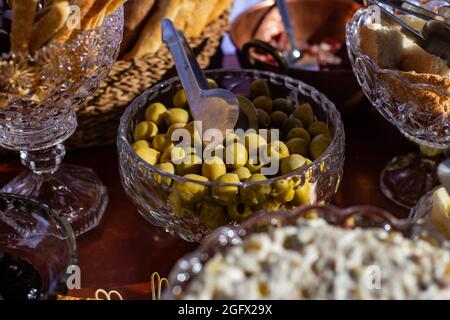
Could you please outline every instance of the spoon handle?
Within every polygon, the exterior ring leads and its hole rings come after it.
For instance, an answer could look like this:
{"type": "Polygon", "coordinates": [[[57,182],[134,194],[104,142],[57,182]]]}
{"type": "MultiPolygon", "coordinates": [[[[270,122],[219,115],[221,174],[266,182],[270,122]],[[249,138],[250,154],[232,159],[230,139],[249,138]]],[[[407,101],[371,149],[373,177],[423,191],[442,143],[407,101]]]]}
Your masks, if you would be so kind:
{"type": "Polygon", "coordinates": [[[291,22],[291,21],[288,10],[285,0],[276,0],[276,5],[278,6],[282,19],[284,27],[290,43],[291,45],[291,50],[299,50],[296,39],[291,22]]]}
{"type": "Polygon", "coordinates": [[[208,85],[207,80],[201,68],[196,59],[195,55],[186,38],[185,37],[183,32],[179,31],[178,32],[178,36],[180,39],[182,43],[185,50],[185,52],[188,57],[189,61],[194,73],[197,80],[199,86],[202,90],[206,90],[208,89],[208,85]]]}
{"type": "Polygon", "coordinates": [[[162,24],[162,34],[163,40],[167,45],[174,60],[177,71],[188,100],[190,104],[193,104],[201,98],[201,89],[197,80],[189,59],[185,51],[184,47],[172,22],[168,19],[163,19],[162,24]]]}

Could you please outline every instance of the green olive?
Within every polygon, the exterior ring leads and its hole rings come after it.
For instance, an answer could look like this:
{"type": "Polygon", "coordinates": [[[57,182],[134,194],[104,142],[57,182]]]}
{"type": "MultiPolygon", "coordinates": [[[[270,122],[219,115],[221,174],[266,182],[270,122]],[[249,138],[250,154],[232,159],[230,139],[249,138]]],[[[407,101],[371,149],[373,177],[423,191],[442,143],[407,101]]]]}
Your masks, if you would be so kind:
{"type": "Polygon", "coordinates": [[[250,157],[246,165],[246,166],[252,174],[259,173],[260,173],[261,168],[265,165],[257,158],[259,157],[250,157]]]}
{"type": "Polygon", "coordinates": [[[294,110],[294,107],[292,103],[288,100],[284,98],[278,98],[273,100],[273,110],[277,111],[281,111],[287,114],[291,114],[294,110]]]}
{"type": "Polygon", "coordinates": [[[286,144],[287,148],[288,147],[290,155],[291,154],[299,154],[306,157],[309,155],[309,142],[302,138],[294,138],[289,140],[286,144]]]}
{"type": "Polygon", "coordinates": [[[284,175],[296,170],[306,165],[306,161],[304,157],[298,154],[293,154],[288,157],[282,160],[281,167],[281,171],[282,175],[284,175]]]}
{"type": "Polygon", "coordinates": [[[169,148],[164,151],[161,157],[160,162],[163,163],[167,162],[171,162],[176,165],[180,163],[184,158],[186,155],[186,153],[184,149],[179,147],[172,147],[174,148],[169,148]]]}
{"type": "Polygon", "coordinates": [[[205,184],[196,183],[195,181],[203,182],[203,183],[208,182],[207,178],[199,175],[193,174],[183,175],[185,179],[196,180],[192,182],[191,181],[185,182],[187,181],[175,181],[173,185],[173,191],[183,203],[189,204],[193,204],[201,200],[209,194],[209,190],[208,186],[204,185],[205,184]]]}
{"type": "Polygon", "coordinates": [[[166,133],[171,137],[172,137],[172,134],[178,129],[182,129],[186,127],[186,124],[182,123],[174,123],[176,124],[172,124],[168,129],[166,133]]]}
{"type": "Polygon", "coordinates": [[[167,109],[162,103],[152,103],[146,110],[145,114],[145,118],[147,121],[151,121],[158,125],[162,124],[164,120],[167,109]]]}
{"type": "Polygon", "coordinates": [[[311,124],[308,128],[308,130],[312,138],[321,134],[327,135],[331,137],[331,134],[327,125],[327,124],[321,121],[319,121],[311,124]]]}
{"type": "Polygon", "coordinates": [[[307,182],[302,186],[300,187],[295,190],[294,196],[290,203],[292,205],[297,206],[306,205],[310,205],[314,204],[316,200],[315,191],[315,184],[307,182]]]}
{"type": "Polygon", "coordinates": [[[192,155],[186,155],[185,157],[180,164],[176,165],[176,171],[177,175],[179,175],[183,176],[189,174],[201,174],[202,166],[202,161],[200,157],[196,155],[190,154],[192,155]]]}
{"type": "Polygon", "coordinates": [[[194,145],[200,145],[202,144],[202,140],[198,129],[194,121],[190,121],[185,127],[185,129],[189,132],[191,139],[191,144],[194,145]]]}
{"type": "Polygon", "coordinates": [[[179,108],[170,108],[172,109],[168,109],[165,115],[165,119],[167,126],[171,126],[173,124],[178,123],[182,123],[187,124],[189,121],[189,113],[185,109],[179,108]]]}
{"type": "Polygon", "coordinates": [[[277,181],[272,184],[272,196],[282,203],[285,203],[291,201],[294,197],[294,183],[295,182],[290,179],[282,179],[277,181]]]}
{"type": "Polygon", "coordinates": [[[241,187],[240,194],[242,202],[251,206],[253,205],[257,205],[265,201],[267,197],[271,192],[271,188],[270,184],[264,184],[260,183],[268,179],[263,175],[258,173],[253,175],[244,182],[249,183],[251,185],[241,187]]]}
{"type": "Polygon", "coordinates": [[[289,150],[287,146],[284,142],[280,141],[275,141],[270,143],[270,147],[268,155],[271,156],[273,152],[275,152],[278,159],[281,160],[285,159],[286,158],[290,155],[289,150]]]}
{"type": "Polygon", "coordinates": [[[251,176],[251,174],[250,170],[246,167],[242,167],[231,172],[239,176],[240,181],[243,181],[247,179],[251,176]]]}
{"type": "Polygon", "coordinates": [[[209,145],[205,147],[203,154],[203,158],[215,157],[219,157],[220,159],[224,159],[225,151],[225,147],[221,144],[217,144],[219,145],[209,145]]]}
{"type": "Polygon", "coordinates": [[[234,133],[229,133],[226,137],[224,143],[225,141],[225,146],[228,146],[232,144],[236,143],[240,141],[240,137],[234,133]]]}
{"type": "Polygon", "coordinates": [[[194,215],[194,209],[193,205],[185,203],[176,192],[171,192],[168,197],[168,201],[173,209],[177,217],[183,218],[189,217],[193,217],[194,215]]]}
{"type": "Polygon", "coordinates": [[[270,114],[271,121],[271,126],[278,129],[281,129],[284,122],[288,118],[287,114],[281,111],[275,111],[270,114]]]}
{"type": "Polygon", "coordinates": [[[202,175],[206,177],[211,181],[215,180],[226,173],[226,167],[224,161],[220,158],[216,156],[214,156],[204,161],[203,165],[202,166],[202,175]]]}
{"type": "Polygon", "coordinates": [[[220,227],[225,225],[229,222],[229,218],[226,211],[224,207],[212,202],[206,202],[202,204],[200,211],[200,220],[206,228],[212,230],[220,227]]]}
{"type": "Polygon", "coordinates": [[[160,134],[156,136],[155,136],[152,143],[152,147],[156,150],[160,152],[163,152],[167,150],[168,149],[173,148],[173,146],[174,146],[170,136],[166,134],[160,134]]]}
{"type": "Polygon", "coordinates": [[[187,103],[187,98],[184,89],[181,89],[174,95],[173,100],[173,104],[175,108],[182,108],[186,107],[187,103]]]}
{"type": "Polygon", "coordinates": [[[308,103],[304,103],[296,108],[292,116],[302,121],[303,124],[308,128],[314,121],[314,113],[312,108],[310,104],[308,103]]]}
{"type": "Polygon", "coordinates": [[[244,143],[249,155],[257,155],[257,150],[258,150],[263,146],[267,145],[266,141],[263,137],[256,133],[253,133],[249,132],[251,133],[246,133],[244,136],[244,143]]]}
{"type": "Polygon", "coordinates": [[[255,213],[256,212],[258,211],[271,212],[277,211],[282,206],[282,202],[276,199],[268,199],[262,203],[254,208],[255,213]]]}
{"type": "Polygon", "coordinates": [[[261,109],[257,109],[257,113],[258,119],[259,128],[267,128],[270,126],[271,120],[270,116],[268,113],[261,109]]]}
{"type": "Polygon", "coordinates": [[[229,204],[227,207],[227,212],[229,217],[233,220],[239,222],[241,222],[251,216],[253,212],[250,206],[246,205],[242,203],[232,203],[234,204],[229,204]]]}
{"type": "Polygon", "coordinates": [[[157,150],[150,148],[141,148],[136,151],[136,154],[143,160],[149,164],[154,166],[155,165],[158,163],[160,156],[160,152],[157,151],[157,150]]]}
{"type": "Polygon", "coordinates": [[[267,80],[261,79],[257,79],[252,82],[250,86],[250,93],[251,97],[255,98],[261,96],[271,97],[271,94],[270,89],[268,85],[267,80]]]}
{"type": "MultiPolygon", "coordinates": [[[[237,201],[238,191],[239,193],[239,188],[237,185],[223,186],[218,186],[216,185],[212,187],[212,194],[213,198],[217,200],[217,202],[225,205],[237,201]]],[[[231,173],[227,173],[219,177],[215,182],[223,184],[237,184],[240,182],[239,177],[235,174],[231,173]]]]}
{"type": "Polygon", "coordinates": [[[306,129],[302,128],[294,128],[290,130],[287,135],[286,138],[288,140],[295,138],[302,138],[308,142],[308,144],[310,143],[311,139],[309,132],[306,129]]]}
{"type": "Polygon", "coordinates": [[[135,152],[139,149],[144,148],[150,148],[150,143],[148,141],[144,140],[137,140],[132,146],[132,147],[135,152]]]}
{"type": "Polygon", "coordinates": [[[237,169],[244,166],[247,162],[248,158],[248,153],[244,145],[243,145],[239,143],[236,143],[229,145],[226,147],[225,154],[226,166],[232,170],[237,169]]]}
{"type": "Polygon", "coordinates": [[[158,128],[156,124],[154,122],[150,121],[143,121],[138,124],[135,129],[134,134],[134,141],[143,140],[150,140],[158,134],[158,128]]]}
{"type": "Polygon", "coordinates": [[[272,101],[269,97],[265,96],[260,96],[253,100],[253,104],[254,104],[256,108],[261,109],[268,113],[269,115],[272,111],[272,101]]]}
{"type": "Polygon", "coordinates": [[[282,129],[284,134],[287,135],[292,129],[297,128],[303,128],[303,124],[302,123],[299,119],[290,117],[286,119],[285,119],[282,124],[282,129]]]}
{"type": "MultiPolygon", "coordinates": [[[[173,164],[169,162],[164,162],[166,163],[161,163],[157,165],[156,164],[156,168],[164,172],[172,174],[175,174],[175,168],[173,164]]],[[[169,187],[170,187],[172,183],[172,179],[170,177],[166,177],[160,176],[162,175],[158,173],[154,173],[154,177],[155,181],[159,184],[163,184],[169,187]]]]}
{"type": "Polygon", "coordinates": [[[310,147],[310,153],[312,157],[314,160],[320,157],[327,149],[332,142],[332,140],[330,136],[326,134],[320,134],[315,137],[311,142],[310,147]]]}
{"type": "Polygon", "coordinates": [[[209,89],[214,89],[219,88],[219,86],[217,82],[213,79],[209,78],[207,78],[207,84],[209,89]]]}

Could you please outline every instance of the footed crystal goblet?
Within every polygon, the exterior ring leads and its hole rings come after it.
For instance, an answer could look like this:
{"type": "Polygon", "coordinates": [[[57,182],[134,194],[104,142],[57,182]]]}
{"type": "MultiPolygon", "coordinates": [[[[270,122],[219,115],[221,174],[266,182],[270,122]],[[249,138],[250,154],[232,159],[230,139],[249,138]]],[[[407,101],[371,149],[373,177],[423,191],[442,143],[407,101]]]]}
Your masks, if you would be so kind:
{"type": "Polygon", "coordinates": [[[73,134],[77,126],[76,109],[87,96],[95,92],[100,83],[108,74],[117,57],[122,38],[123,26],[123,7],[112,14],[105,18],[101,26],[96,29],[78,32],[74,38],[62,44],[49,44],[37,51],[33,55],[11,53],[3,55],[0,60],[0,146],[10,150],[18,151],[22,162],[28,169],[4,186],[0,191],[39,199],[59,211],[68,219],[77,236],[93,228],[99,223],[108,202],[107,189],[91,169],[70,165],[61,165],[65,152],[63,142],[73,134]]]}
{"type": "Polygon", "coordinates": [[[399,205],[408,208],[414,207],[420,198],[439,184],[437,176],[437,166],[440,155],[450,147],[450,92],[443,85],[417,80],[414,73],[402,73],[396,70],[383,69],[360,50],[360,26],[373,17],[377,13],[369,8],[358,11],[347,26],[347,45],[354,72],[363,90],[370,101],[387,120],[398,128],[403,135],[420,147],[421,154],[410,154],[396,157],[390,161],[381,174],[380,185],[384,195],[399,205]]]}

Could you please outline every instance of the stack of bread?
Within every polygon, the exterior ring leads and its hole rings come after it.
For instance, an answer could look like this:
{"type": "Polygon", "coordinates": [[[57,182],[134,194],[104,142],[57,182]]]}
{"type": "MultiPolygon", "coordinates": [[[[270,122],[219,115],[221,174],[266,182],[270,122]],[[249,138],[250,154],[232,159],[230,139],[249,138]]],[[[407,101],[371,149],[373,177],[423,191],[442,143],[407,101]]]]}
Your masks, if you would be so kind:
{"type": "Polygon", "coordinates": [[[84,30],[97,29],[103,22],[104,18],[117,10],[126,0],[19,0],[10,1],[1,1],[0,6],[11,20],[10,26],[2,30],[2,54],[9,51],[33,53],[49,43],[63,43],[74,38],[80,32],[84,30]]]}
{"type": "MultiPolygon", "coordinates": [[[[369,56],[376,64],[385,69],[398,70],[398,74],[412,83],[419,84],[426,84],[440,89],[449,94],[442,94],[438,91],[432,90],[412,90],[401,81],[396,78],[386,76],[385,81],[389,82],[389,86],[393,94],[399,101],[408,102],[414,101],[422,109],[427,112],[443,114],[447,117],[450,115],[450,75],[449,62],[427,52],[411,39],[403,34],[399,25],[382,20],[381,22],[368,21],[360,27],[360,41],[359,45],[362,52],[369,56]]],[[[401,18],[417,30],[421,30],[423,28],[425,21],[413,16],[405,15],[401,18]]]]}
{"type": "Polygon", "coordinates": [[[177,29],[182,30],[188,38],[200,36],[203,31],[209,23],[220,17],[227,9],[231,7],[232,0],[129,0],[125,5],[125,16],[124,37],[121,50],[123,60],[129,60],[147,55],[156,53],[162,45],[161,24],[162,19],[167,18],[173,21],[177,29]]]}

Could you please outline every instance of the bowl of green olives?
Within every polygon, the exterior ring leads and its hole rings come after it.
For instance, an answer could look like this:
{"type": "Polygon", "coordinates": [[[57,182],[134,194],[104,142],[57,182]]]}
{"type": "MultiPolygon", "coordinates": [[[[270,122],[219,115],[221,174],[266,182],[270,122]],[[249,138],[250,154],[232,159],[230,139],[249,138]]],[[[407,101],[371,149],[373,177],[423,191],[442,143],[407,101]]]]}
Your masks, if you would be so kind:
{"type": "Polygon", "coordinates": [[[327,97],[308,85],[296,79],[269,72],[253,70],[213,70],[205,72],[210,87],[226,88],[238,96],[241,110],[253,105],[257,109],[258,130],[239,130],[227,132],[225,137],[201,131],[190,113],[185,93],[178,78],[172,78],[145,91],[127,108],[121,119],[118,136],[119,163],[121,179],[125,190],[143,217],[151,223],[188,241],[199,241],[217,228],[227,224],[238,225],[261,211],[288,211],[300,206],[329,203],[335,196],[343,175],[345,136],[340,114],[327,97]]]}

